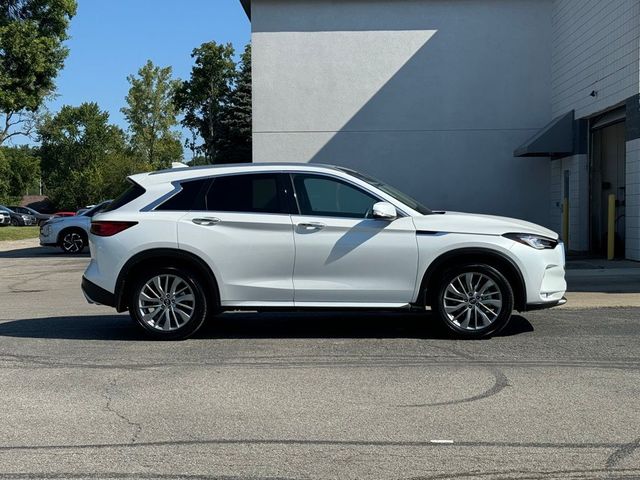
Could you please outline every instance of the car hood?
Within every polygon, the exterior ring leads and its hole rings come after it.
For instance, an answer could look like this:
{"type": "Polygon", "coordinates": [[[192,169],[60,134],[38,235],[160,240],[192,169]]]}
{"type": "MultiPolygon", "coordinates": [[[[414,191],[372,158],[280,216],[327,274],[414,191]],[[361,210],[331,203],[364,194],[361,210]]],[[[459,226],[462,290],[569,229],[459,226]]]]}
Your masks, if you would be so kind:
{"type": "Polygon", "coordinates": [[[81,216],[74,216],[72,217],[53,217],[49,219],[46,223],[52,225],[62,225],[69,226],[73,225],[82,226],[87,226],[91,221],[91,217],[81,216]]]}
{"type": "Polygon", "coordinates": [[[413,218],[417,230],[423,230],[433,232],[468,233],[472,234],[495,235],[502,235],[506,233],[527,233],[542,236],[554,239],[558,239],[558,234],[553,231],[539,225],[529,222],[517,219],[505,217],[487,215],[456,212],[436,212],[432,214],[413,218]]]}

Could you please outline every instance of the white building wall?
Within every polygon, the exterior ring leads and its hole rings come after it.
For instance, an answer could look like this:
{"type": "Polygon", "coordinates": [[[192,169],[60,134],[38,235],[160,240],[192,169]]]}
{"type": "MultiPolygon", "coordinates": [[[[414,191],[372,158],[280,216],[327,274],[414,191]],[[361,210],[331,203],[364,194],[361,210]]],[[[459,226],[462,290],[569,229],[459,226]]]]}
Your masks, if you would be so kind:
{"type": "Polygon", "coordinates": [[[500,214],[548,224],[549,172],[548,160],[538,158],[513,158],[513,150],[543,127],[551,117],[550,95],[551,69],[551,0],[495,0],[473,1],[430,0],[341,0],[252,0],[254,104],[254,161],[327,162],[353,167],[390,182],[434,208],[500,214]]]}
{"type": "Polygon", "coordinates": [[[626,258],[634,260],[640,261],[640,139],[635,139],[626,143],[626,223],[626,258]]]}
{"type": "MultiPolygon", "coordinates": [[[[575,118],[586,118],[620,105],[639,92],[640,1],[636,0],[554,0],[552,18],[551,108],[553,118],[575,109],[575,118]],[[591,92],[596,92],[596,96],[590,96],[591,92]]],[[[576,157],[552,161],[551,174],[551,225],[560,225],[562,217],[561,209],[555,207],[556,202],[561,201],[558,190],[563,184],[563,171],[568,168],[577,188],[572,191],[570,206],[571,231],[570,236],[571,250],[586,251],[589,247],[589,158],[587,155],[576,164],[576,157]]],[[[627,228],[627,252],[640,250],[640,241],[628,236],[635,234],[627,228]]],[[[633,216],[639,212],[629,202],[635,201],[628,197],[626,210],[628,219],[634,224],[633,216]]],[[[635,168],[627,162],[627,168],[635,168]]],[[[628,187],[626,195],[632,195],[628,187]]]]}
{"type": "Polygon", "coordinates": [[[640,30],[640,1],[634,0],[554,0],[553,16],[552,81],[552,111],[554,118],[575,108],[577,118],[582,118],[611,107],[638,93],[639,70],[638,65],[638,46],[640,30]],[[596,97],[589,96],[592,91],[598,92],[596,97]]]}
{"type": "Polygon", "coordinates": [[[583,154],[568,157],[551,161],[551,227],[556,231],[562,234],[562,213],[564,197],[568,197],[569,203],[569,238],[568,249],[572,251],[587,251],[589,247],[588,229],[589,225],[589,203],[582,200],[589,197],[589,165],[588,156],[583,154]],[[565,171],[569,171],[569,192],[565,192],[565,184],[564,179],[565,171]]]}
{"type": "Polygon", "coordinates": [[[550,162],[550,215],[549,228],[559,233],[562,231],[562,212],[563,190],[563,160],[556,160],[550,162]]]}

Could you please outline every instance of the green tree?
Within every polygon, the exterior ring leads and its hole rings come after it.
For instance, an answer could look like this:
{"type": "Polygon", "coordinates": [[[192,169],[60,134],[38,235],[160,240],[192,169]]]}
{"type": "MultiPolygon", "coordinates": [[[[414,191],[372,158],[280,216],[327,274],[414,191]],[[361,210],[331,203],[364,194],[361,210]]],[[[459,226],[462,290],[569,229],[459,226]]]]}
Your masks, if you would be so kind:
{"type": "Polygon", "coordinates": [[[220,45],[215,42],[208,42],[193,50],[192,55],[194,62],[189,79],[182,82],[175,95],[175,102],[178,109],[183,112],[182,125],[198,135],[187,141],[187,147],[204,155],[209,163],[220,163],[225,161],[224,156],[229,142],[227,133],[228,127],[225,123],[224,119],[231,101],[231,94],[236,75],[236,66],[233,59],[234,50],[231,44],[220,45]],[[202,143],[197,143],[197,138],[202,139],[202,143]]]}
{"type": "Polygon", "coordinates": [[[53,93],[55,88],[54,81],[68,54],[68,49],[62,44],[67,38],[67,30],[70,20],[76,14],[76,0],[1,0],[0,5],[0,146],[11,137],[19,135],[31,135],[34,125],[34,117],[45,98],[53,93]]]}
{"type": "Polygon", "coordinates": [[[8,175],[9,169],[8,160],[4,156],[2,149],[0,149],[0,203],[6,204],[8,203],[12,203],[9,197],[9,179],[8,175]]]}
{"type": "Polygon", "coordinates": [[[226,133],[228,137],[225,147],[224,157],[228,162],[240,163],[252,161],[252,90],[251,67],[251,46],[247,45],[242,55],[231,94],[229,104],[225,106],[223,121],[226,127],[226,133]]]}
{"type": "Polygon", "coordinates": [[[8,184],[5,195],[15,198],[19,198],[27,194],[35,192],[39,189],[40,171],[40,161],[37,150],[31,147],[24,146],[18,147],[2,147],[1,149],[5,160],[6,170],[5,174],[8,184]]]}
{"type": "Polygon", "coordinates": [[[109,124],[109,114],[105,111],[101,111],[96,103],[84,103],[77,107],[65,105],[56,116],[47,116],[39,126],[41,165],[46,192],[59,208],[74,209],[84,205],[95,203],[118,193],[118,186],[123,186],[125,175],[148,169],[144,162],[137,161],[127,153],[125,133],[115,125],[109,124]]]}
{"type": "Polygon", "coordinates": [[[146,64],[139,70],[137,76],[131,75],[127,78],[130,84],[130,88],[126,98],[127,106],[121,109],[129,124],[129,130],[131,135],[130,142],[132,150],[155,169],[170,167],[172,161],[180,161],[184,157],[179,133],[171,129],[178,124],[175,105],[173,100],[179,81],[171,79],[172,71],[171,67],[157,67],[149,59],[146,64]]]}

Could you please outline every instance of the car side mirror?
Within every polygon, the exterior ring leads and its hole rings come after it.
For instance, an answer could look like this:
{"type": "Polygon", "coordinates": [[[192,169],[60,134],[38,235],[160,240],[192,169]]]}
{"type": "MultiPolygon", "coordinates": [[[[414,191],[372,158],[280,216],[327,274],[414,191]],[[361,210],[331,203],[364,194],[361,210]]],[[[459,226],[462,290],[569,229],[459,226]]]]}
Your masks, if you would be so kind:
{"type": "Polygon", "coordinates": [[[395,207],[387,202],[379,202],[373,205],[373,211],[372,216],[376,219],[391,221],[396,219],[398,215],[395,207]]]}

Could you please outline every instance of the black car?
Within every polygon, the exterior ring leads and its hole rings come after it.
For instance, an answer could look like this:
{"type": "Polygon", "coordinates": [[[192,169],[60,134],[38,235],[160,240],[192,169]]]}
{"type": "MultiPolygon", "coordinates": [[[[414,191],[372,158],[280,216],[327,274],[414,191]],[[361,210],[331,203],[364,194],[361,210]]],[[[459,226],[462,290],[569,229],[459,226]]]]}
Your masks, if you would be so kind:
{"type": "Polygon", "coordinates": [[[16,226],[31,226],[37,224],[37,219],[33,215],[27,214],[23,214],[15,212],[6,206],[0,205],[0,210],[9,213],[11,220],[11,225],[16,226]]]}
{"type": "Polygon", "coordinates": [[[24,206],[10,206],[8,208],[18,214],[30,215],[35,217],[38,225],[41,225],[54,216],[51,214],[44,214],[37,211],[32,208],[24,206]]]}

